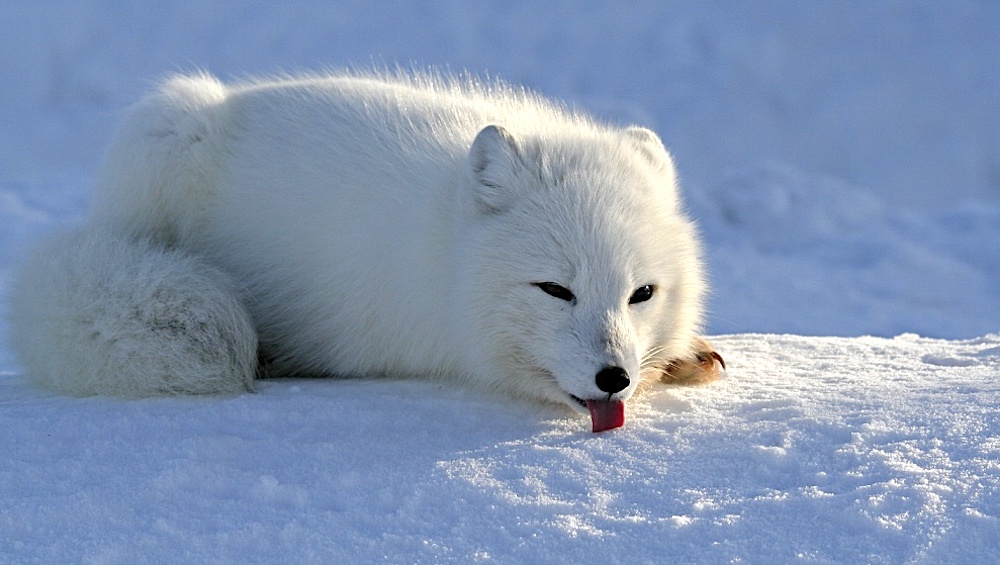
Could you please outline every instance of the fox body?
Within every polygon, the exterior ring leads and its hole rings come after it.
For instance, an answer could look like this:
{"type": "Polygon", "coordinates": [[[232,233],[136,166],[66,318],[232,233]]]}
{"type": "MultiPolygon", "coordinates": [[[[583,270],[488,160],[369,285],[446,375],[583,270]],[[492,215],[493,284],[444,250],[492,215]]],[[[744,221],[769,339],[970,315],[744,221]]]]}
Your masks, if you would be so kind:
{"type": "Polygon", "coordinates": [[[593,416],[596,428],[616,427],[623,404],[642,382],[668,377],[686,364],[700,374],[715,371],[707,345],[698,338],[705,284],[695,229],[681,209],[673,163],[659,139],[648,129],[612,127],[526,91],[501,84],[407,75],[338,74],[225,85],[207,75],[175,76],[130,110],[110,148],[85,227],[42,244],[18,269],[12,285],[11,331],[14,345],[30,375],[46,385],[74,394],[140,395],[251,390],[255,376],[391,376],[447,379],[535,400],[562,403],[593,416]]]}

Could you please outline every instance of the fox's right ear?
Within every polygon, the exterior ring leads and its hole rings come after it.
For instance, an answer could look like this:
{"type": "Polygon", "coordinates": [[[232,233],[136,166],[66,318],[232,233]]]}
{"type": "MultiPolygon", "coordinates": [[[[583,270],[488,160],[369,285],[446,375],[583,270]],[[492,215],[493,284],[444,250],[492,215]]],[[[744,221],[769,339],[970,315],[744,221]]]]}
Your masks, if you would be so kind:
{"type": "Polygon", "coordinates": [[[489,125],[479,132],[472,144],[470,152],[470,162],[473,178],[476,182],[476,200],[484,211],[497,212],[505,210],[515,198],[518,184],[517,175],[524,166],[521,150],[512,134],[501,126],[489,125]]]}

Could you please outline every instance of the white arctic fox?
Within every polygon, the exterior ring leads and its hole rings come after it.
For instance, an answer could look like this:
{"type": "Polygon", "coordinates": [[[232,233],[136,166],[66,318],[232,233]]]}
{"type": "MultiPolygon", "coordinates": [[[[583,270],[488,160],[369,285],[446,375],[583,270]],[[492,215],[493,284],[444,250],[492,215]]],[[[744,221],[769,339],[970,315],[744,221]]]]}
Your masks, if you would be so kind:
{"type": "Polygon", "coordinates": [[[695,231],[681,210],[672,161],[657,136],[645,128],[613,128],[522,90],[501,84],[438,77],[338,74],[224,85],[207,75],[173,77],[131,110],[109,152],[85,228],[48,239],[18,268],[12,281],[10,317],[12,343],[29,374],[43,385],[70,394],[144,395],[250,391],[257,376],[383,376],[447,378],[519,397],[562,403],[591,415],[595,432],[624,424],[624,403],[643,381],[699,379],[715,375],[718,357],[698,335],[705,286],[695,231]]]}

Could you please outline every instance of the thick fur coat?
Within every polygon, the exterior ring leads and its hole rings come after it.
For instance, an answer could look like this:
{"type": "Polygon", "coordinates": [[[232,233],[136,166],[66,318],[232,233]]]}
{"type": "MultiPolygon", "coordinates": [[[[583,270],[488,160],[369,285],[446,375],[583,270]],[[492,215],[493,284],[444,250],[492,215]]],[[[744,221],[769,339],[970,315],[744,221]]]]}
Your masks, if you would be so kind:
{"type": "Polygon", "coordinates": [[[621,405],[642,382],[677,376],[700,378],[716,370],[707,345],[698,339],[705,285],[696,231],[681,209],[673,163],[657,136],[647,129],[611,127],[520,89],[500,84],[437,77],[343,74],[224,84],[206,75],[175,76],[130,110],[107,156],[86,227],[45,241],[16,271],[11,291],[11,330],[14,346],[29,374],[45,385],[68,393],[134,396],[249,390],[256,375],[433,377],[472,384],[513,396],[560,403],[596,414],[594,406],[621,405]]]}

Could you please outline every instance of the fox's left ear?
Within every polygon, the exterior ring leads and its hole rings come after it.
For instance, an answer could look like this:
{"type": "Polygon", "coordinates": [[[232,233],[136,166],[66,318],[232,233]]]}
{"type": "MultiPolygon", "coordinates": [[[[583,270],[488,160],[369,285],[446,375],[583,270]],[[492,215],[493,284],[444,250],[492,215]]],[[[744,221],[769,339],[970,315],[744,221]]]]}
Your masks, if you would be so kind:
{"type": "Polygon", "coordinates": [[[630,126],[623,131],[623,136],[651,165],[660,170],[673,171],[674,167],[673,161],[667,150],[658,136],[652,131],[646,128],[635,126],[630,126]]]}

